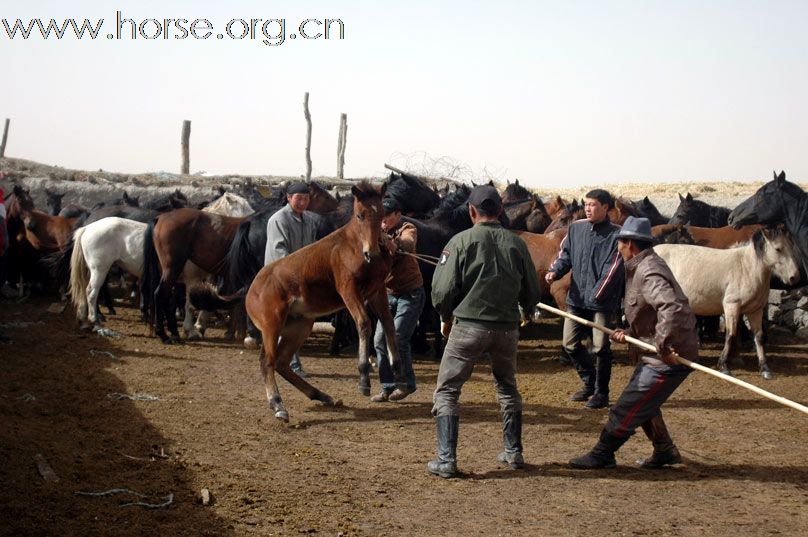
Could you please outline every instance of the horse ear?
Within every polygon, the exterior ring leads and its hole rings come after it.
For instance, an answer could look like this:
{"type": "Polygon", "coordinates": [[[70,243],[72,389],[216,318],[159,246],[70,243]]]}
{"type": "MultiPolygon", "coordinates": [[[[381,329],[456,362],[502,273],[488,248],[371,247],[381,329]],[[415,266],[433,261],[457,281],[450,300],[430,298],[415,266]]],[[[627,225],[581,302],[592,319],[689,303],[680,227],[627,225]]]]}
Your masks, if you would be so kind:
{"type": "Polygon", "coordinates": [[[517,178],[514,183],[516,185],[514,186],[519,186],[519,181],[517,178]]]}
{"type": "Polygon", "coordinates": [[[381,186],[380,191],[380,196],[383,198],[385,194],[387,187],[387,183],[383,183],[381,186]]]}
{"type": "Polygon", "coordinates": [[[680,200],[680,203],[685,200],[684,199],[681,195],[682,194],[678,193],[678,196],[680,200]]]}
{"type": "Polygon", "coordinates": [[[688,201],[692,201],[693,199],[692,195],[688,192],[685,199],[688,201]]]}
{"type": "Polygon", "coordinates": [[[775,176],[775,180],[779,183],[781,184],[786,180],[786,176],[784,171],[781,171],[780,174],[775,176]]]}
{"type": "Polygon", "coordinates": [[[643,200],[646,203],[650,203],[650,200],[648,196],[645,196],[643,200]]]}
{"type": "Polygon", "coordinates": [[[359,200],[362,200],[364,195],[363,191],[359,189],[359,188],[355,185],[351,187],[351,191],[354,197],[359,200]]]}

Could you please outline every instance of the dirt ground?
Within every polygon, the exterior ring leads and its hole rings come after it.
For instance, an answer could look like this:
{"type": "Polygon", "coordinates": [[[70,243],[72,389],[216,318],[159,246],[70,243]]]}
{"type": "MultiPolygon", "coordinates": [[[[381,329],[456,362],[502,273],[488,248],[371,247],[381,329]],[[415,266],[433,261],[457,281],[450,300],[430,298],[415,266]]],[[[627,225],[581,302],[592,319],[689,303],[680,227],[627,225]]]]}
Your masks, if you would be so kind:
{"type": "MultiPolygon", "coordinates": [[[[556,362],[561,324],[549,319],[527,329],[520,344],[518,381],[525,401],[525,471],[498,468],[495,458],[501,446],[500,421],[489,368],[481,363],[464,389],[458,455],[462,478],[443,480],[426,474],[425,463],[434,454],[435,436],[430,410],[438,364],[417,360],[418,391],[403,402],[375,404],[358,394],[355,357],[327,357],[327,335],[312,336],[301,354],[312,383],[345,403],[342,408],[325,408],[304,398],[283,380],[279,383],[292,418],[288,425],[276,420],[266,405],[255,351],[246,351],[222,340],[223,329],[211,329],[205,342],[163,347],[136,319],[137,310],[122,306],[107,325],[122,336],[118,339],[77,333],[73,312],[47,313],[50,298],[32,298],[24,303],[0,302],[0,329],[14,339],[12,345],[0,345],[0,534],[5,535],[472,535],[804,535],[808,522],[808,417],[697,372],[690,376],[665,407],[668,425],[687,462],[676,468],[653,472],[636,469],[635,460],[651,451],[641,432],[619,451],[617,469],[589,472],[567,469],[566,460],[591,448],[605,420],[606,411],[588,411],[567,397],[578,386],[574,371],[556,362]],[[79,496],[76,491],[99,492],[122,487],[148,495],[79,496]],[[35,458],[39,453],[59,478],[49,482],[38,473],[35,458]],[[161,504],[173,493],[172,504],[158,509],[120,505],[131,501],[161,504]],[[152,395],[158,400],[113,399],[110,394],[152,395]],[[203,488],[210,489],[214,502],[206,507],[197,500],[203,488]]],[[[794,342],[773,342],[768,346],[774,377],[765,388],[803,403],[808,402],[808,347],[794,342]]],[[[761,385],[751,353],[747,347],[736,376],[761,385]]],[[[618,363],[612,383],[614,398],[626,383],[632,368],[618,363]]],[[[714,342],[704,350],[712,365],[721,344],[714,342]]]]}

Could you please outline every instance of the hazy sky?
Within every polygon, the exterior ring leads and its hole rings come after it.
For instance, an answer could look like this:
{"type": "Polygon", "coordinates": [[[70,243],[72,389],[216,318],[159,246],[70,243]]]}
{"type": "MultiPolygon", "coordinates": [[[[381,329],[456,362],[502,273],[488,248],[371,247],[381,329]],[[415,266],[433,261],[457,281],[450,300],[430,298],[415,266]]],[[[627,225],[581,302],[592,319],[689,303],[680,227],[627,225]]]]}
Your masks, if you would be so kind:
{"type": "Polygon", "coordinates": [[[303,94],[308,90],[314,125],[312,147],[314,174],[335,175],[339,114],[348,113],[347,176],[382,175],[384,162],[407,164],[403,155],[426,154],[433,158],[448,157],[472,170],[537,186],[566,186],[623,181],[728,180],[769,179],[772,168],[785,169],[791,179],[804,181],[808,169],[807,132],[808,42],[804,36],[808,2],[802,1],[430,1],[323,1],[136,2],[4,0],[1,14],[12,26],[16,18],[105,19],[100,38],[76,40],[71,29],[63,39],[9,39],[0,20],[0,56],[3,65],[0,116],[12,119],[6,155],[77,168],[136,172],[161,170],[179,172],[181,120],[192,119],[191,170],[224,173],[295,175],[305,172],[303,94]],[[105,38],[115,27],[116,9],[132,20],[208,18],[219,33],[231,19],[286,18],[287,40],[272,48],[257,40],[173,38],[122,40],[105,38]],[[345,39],[289,39],[306,18],[338,18],[344,22],[345,39]]]}

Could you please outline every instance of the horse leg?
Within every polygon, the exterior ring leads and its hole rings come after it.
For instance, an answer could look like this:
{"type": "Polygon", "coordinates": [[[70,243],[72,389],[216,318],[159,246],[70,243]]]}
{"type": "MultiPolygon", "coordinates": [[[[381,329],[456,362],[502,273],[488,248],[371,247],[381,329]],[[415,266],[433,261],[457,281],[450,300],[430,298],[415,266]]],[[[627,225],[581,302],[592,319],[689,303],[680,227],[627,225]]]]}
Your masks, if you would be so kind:
{"type": "MultiPolygon", "coordinates": [[[[361,394],[365,396],[370,396],[371,387],[370,382],[370,374],[371,368],[368,356],[368,348],[371,343],[372,333],[372,326],[360,294],[354,289],[350,289],[349,291],[340,293],[347,308],[353,318],[356,325],[359,340],[358,343],[358,368],[360,377],[359,382],[358,389],[361,394]]],[[[389,308],[387,314],[390,318],[389,308]]]]}
{"type": "Polygon", "coordinates": [[[720,371],[731,376],[731,372],[728,366],[728,361],[736,356],[738,352],[737,343],[737,327],[740,316],[735,305],[725,305],[725,344],[718,362],[718,366],[720,371]]]}
{"type": "MultiPolygon", "coordinates": [[[[106,276],[106,272],[103,267],[90,267],[90,276],[86,291],[88,309],[89,323],[94,327],[100,326],[102,321],[97,314],[97,303],[100,291],[102,291],[105,284],[106,276]]],[[[107,269],[110,267],[104,267],[107,269]]]]}
{"type": "Polygon", "coordinates": [[[155,311],[154,320],[154,331],[164,344],[172,343],[165,331],[166,312],[169,307],[171,289],[163,277],[158,284],[154,292],[154,307],[155,311]]]}
{"type": "Polygon", "coordinates": [[[105,277],[101,287],[101,297],[104,302],[104,304],[108,311],[108,314],[112,315],[116,315],[116,312],[114,308],[114,303],[109,290],[107,277],[105,277]]]}
{"type": "Polygon", "coordinates": [[[762,377],[767,380],[771,379],[772,375],[767,364],[767,360],[763,344],[763,318],[764,310],[762,309],[755,312],[750,312],[746,314],[751,326],[754,337],[754,342],[758,359],[760,372],[762,377]]]}
{"type": "Polygon", "coordinates": [[[288,319],[284,327],[277,347],[276,370],[282,377],[312,400],[320,401],[326,406],[334,406],[333,399],[323,392],[315,388],[305,379],[296,374],[291,368],[290,364],[293,354],[299,351],[311,332],[315,319],[297,318],[298,319],[288,319]]]}
{"type": "Polygon", "coordinates": [[[407,390],[407,383],[405,375],[404,366],[399,354],[396,339],[395,325],[387,298],[386,292],[383,291],[368,298],[368,302],[373,310],[379,318],[383,328],[389,358],[392,371],[393,371],[397,387],[403,390],[407,390]]]}

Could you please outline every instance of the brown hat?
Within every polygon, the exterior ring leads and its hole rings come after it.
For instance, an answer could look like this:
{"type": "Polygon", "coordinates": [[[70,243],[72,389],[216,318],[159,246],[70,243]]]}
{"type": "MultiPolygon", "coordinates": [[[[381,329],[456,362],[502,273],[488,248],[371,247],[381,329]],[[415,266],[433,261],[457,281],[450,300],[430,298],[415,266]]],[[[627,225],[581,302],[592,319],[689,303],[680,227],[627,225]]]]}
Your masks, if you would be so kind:
{"type": "Polygon", "coordinates": [[[481,185],[473,188],[468,199],[469,203],[475,207],[481,208],[487,212],[493,212],[502,207],[502,201],[498,192],[493,186],[487,185],[481,185]]]}

